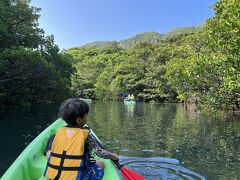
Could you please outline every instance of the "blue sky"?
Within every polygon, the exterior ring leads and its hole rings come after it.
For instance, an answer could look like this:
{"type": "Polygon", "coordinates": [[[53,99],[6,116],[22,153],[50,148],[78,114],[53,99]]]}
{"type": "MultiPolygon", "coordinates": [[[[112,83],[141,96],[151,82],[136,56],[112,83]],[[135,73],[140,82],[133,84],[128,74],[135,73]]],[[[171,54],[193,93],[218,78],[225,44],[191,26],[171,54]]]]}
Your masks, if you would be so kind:
{"type": "Polygon", "coordinates": [[[54,34],[56,44],[61,48],[77,47],[90,42],[104,40],[119,40],[126,39],[142,32],[155,31],[161,33],[167,33],[173,28],[185,26],[197,26],[203,23],[206,19],[211,18],[214,14],[213,10],[211,7],[217,0],[32,0],[31,4],[42,9],[40,13],[41,15],[39,22],[41,27],[44,29],[47,35],[54,34]]]}

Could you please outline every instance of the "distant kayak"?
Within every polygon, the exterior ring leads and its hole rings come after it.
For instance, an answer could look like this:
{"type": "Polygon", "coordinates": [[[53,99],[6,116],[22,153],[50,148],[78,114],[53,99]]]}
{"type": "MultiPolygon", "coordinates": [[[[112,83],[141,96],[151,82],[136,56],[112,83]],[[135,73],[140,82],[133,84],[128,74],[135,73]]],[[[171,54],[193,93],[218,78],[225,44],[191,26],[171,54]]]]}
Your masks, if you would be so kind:
{"type": "Polygon", "coordinates": [[[125,98],[124,103],[125,104],[136,104],[136,101],[132,100],[126,100],[125,98]]]}
{"type": "MultiPolygon", "coordinates": [[[[47,158],[45,157],[43,153],[49,137],[57,132],[57,130],[61,127],[66,125],[66,124],[62,119],[58,119],[48,127],[31,142],[19,156],[9,168],[2,177],[1,180],[30,180],[34,179],[35,180],[46,180],[46,179],[43,175],[47,162],[47,158]]],[[[109,158],[108,160],[104,160],[105,169],[104,170],[104,175],[103,180],[119,180],[121,179],[115,167],[109,158]]],[[[97,136],[91,131],[93,135],[97,138],[97,136]]],[[[94,158],[98,159],[100,158],[96,157],[94,158]]]]}
{"type": "Polygon", "coordinates": [[[78,98],[82,100],[83,100],[89,104],[93,101],[90,99],[78,98]]]}

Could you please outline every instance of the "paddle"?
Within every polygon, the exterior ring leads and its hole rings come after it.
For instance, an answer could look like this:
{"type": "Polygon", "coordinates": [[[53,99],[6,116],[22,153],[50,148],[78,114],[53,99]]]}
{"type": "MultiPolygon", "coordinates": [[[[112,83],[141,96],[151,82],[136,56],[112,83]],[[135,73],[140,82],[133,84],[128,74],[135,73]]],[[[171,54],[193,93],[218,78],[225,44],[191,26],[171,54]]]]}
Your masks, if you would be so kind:
{"type": "MultiPolygon", "coordinates": [[[[117,161],[112,160],[113,162],[122,173],[122,174],[124,178],[124,180],[144,180],[144,177],[143,177],[135,172],[124,167],[123,166],[122,164],[121,164],[117,161]]],[[[105,149],[102,143],[96,138],[95,139],[96,141],[99,146],[103,149],[105,149]]]]}
{"type": "Polygon", "coordinates": [[[121,165],[118,161],[113,161],[114,163],[122,173],[122,174],[124,178],[124,180],[144,180],[144,177],[143,177],[135,172],[131,170],[124,167],[123,167],[122,163],[121,165]]]}

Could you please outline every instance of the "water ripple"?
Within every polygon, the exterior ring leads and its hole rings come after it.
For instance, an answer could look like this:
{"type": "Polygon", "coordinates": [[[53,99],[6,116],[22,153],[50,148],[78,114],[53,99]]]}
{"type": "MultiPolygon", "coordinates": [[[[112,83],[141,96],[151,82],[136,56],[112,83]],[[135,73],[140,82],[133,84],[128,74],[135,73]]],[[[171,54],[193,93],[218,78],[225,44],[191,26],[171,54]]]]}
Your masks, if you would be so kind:
{"type": "Polygon", "coordinates": [[[171,180],[205,180],[207,179],[203,176],[197,173],[183,167],[182,167],[177,159],[164,158],[160,157],[143,158],[133,157],[129,157],[121,156],[122,163],[128,168],[133,170],[144,176],[145,179],[154,180],[171,180]]]}

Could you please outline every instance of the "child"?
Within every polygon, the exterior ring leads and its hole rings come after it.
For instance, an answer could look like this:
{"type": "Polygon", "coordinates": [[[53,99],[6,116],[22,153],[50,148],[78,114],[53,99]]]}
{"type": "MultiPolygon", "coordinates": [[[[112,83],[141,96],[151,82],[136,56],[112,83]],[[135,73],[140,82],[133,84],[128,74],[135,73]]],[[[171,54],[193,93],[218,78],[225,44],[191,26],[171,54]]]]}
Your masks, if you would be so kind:
{"type": "Polygon", "coordinates": [[[59,109],[59,115],[68,125],[59,129],[55,135],[49,138],[49,140],[45,152],[48,158],[48,163],[44,175],[46,177],[49,179],[75,180],[84,179],[101,179],[104,175],[103,171],[104,165],[102,161],[96,161],[90,158],[90,153],[95,152],[99,157],[107,159],[119,160],[118,156],[101,148],[97,143],[93,135],[89,134],[89,130],[82,128],[86,123],[89,110],[88,104],[84,101],[77,98],[72,98],[67,100],[62,103],[59,109]]]}

